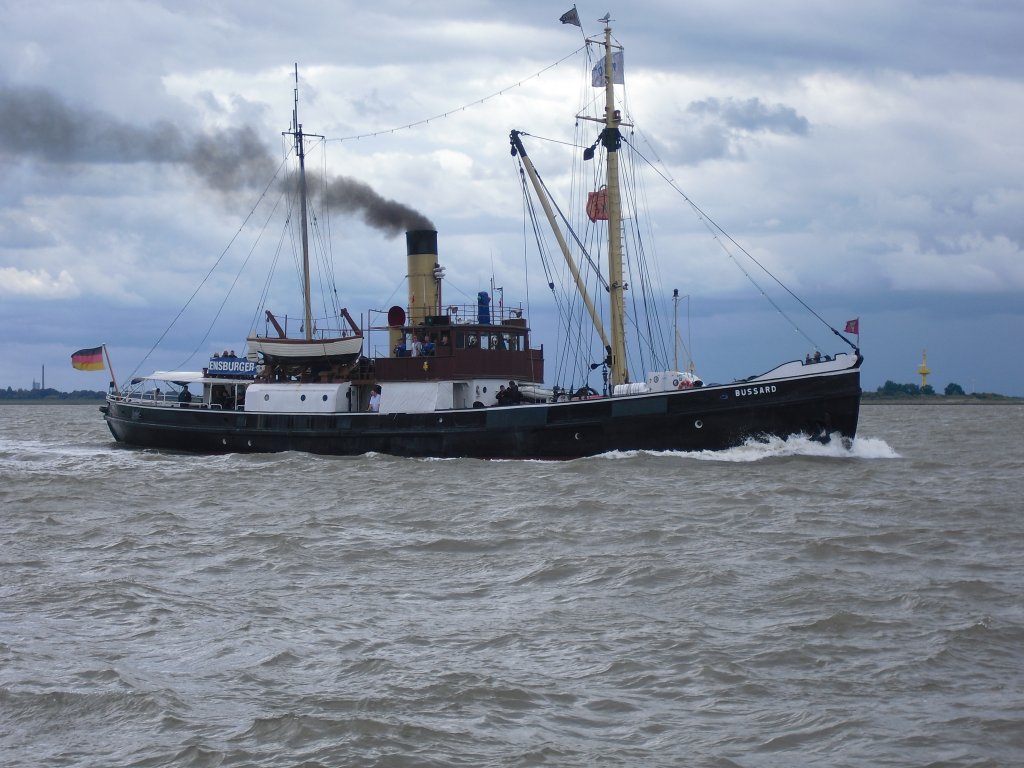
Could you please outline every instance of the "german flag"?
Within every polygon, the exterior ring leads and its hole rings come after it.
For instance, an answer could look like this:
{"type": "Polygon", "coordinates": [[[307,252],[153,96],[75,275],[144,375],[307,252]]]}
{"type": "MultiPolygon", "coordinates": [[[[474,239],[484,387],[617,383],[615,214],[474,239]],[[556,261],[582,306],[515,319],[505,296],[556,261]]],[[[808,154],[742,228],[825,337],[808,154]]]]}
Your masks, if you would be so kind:
{"type": "Polygon", "coordinates": [[[76,369],[90,371],[103,370],[105,367],[103,359],[103,347],[77,350],[71,357],[72,366],[76,369]]]}

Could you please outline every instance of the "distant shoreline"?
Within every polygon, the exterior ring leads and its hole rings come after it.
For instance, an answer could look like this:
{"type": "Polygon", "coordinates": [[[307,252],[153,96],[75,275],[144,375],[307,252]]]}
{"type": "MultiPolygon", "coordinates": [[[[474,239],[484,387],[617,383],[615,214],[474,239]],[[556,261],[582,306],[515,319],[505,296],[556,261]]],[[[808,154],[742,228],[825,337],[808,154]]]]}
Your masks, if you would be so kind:
{"type": "Polygon", "coordinates": [[[39,399],[23,398],[9,398],[0,399],[0,405],[10,404],[15,405],[66,405],[101,404],[105,402],[105,398],[52,398],[39,399]]]}
{"type": "Polygon", "coordinates": [[[861,405],[923,405],[927,406],[942,405],[1001,405],[1024,404],[1024,398],[1019,397],[996,395],[977,396],[909,395],[903,396],[881,395],[874,393],[862,393],[861,405]]]}

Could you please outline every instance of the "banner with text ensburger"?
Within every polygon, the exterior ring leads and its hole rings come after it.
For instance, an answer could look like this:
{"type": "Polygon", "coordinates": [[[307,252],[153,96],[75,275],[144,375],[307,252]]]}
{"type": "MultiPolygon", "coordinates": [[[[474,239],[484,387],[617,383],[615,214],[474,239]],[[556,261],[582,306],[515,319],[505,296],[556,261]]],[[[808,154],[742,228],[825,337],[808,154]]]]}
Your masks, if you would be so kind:
{"type": "Polygon", "coordinates": [[[233,357],[214,357],[209,360],[207,369],[208,375],[213,376],[236,377],[248,377],[252,378],[256,376],[257,366],[255,363],[243,358],[233,357]]]}

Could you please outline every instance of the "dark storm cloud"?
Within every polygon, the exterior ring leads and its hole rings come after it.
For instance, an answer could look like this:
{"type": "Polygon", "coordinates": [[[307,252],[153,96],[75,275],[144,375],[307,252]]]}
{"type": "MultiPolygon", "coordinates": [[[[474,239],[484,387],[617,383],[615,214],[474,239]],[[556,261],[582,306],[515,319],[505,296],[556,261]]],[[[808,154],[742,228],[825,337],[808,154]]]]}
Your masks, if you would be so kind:
{"type": "Polygon", "coordinates": [[[722,99],[712,97],[691,103],[685,108],[688,127],[678,138],[671,140],[676,158],[687,165],[697,165],[705,161],[725,158],[740,159],[744,158],[744,142],[753,134],[767,134],[804,137],[810,132],[810,122],[793,108],[780,104],[769,105],[757,98],[743,100],[728,98],[722,99]]]}
{"type": "Polygon", "coordinates": [[[766,132],[778,134],[807,135],[810,123],[792,108],[779,104],[769,106],[755,98],[745,100],[709,98],[701,101],[693,102],[688,106],[687,111],[693,114],[716,120],[727,127],[752,132],[766,132]]]}

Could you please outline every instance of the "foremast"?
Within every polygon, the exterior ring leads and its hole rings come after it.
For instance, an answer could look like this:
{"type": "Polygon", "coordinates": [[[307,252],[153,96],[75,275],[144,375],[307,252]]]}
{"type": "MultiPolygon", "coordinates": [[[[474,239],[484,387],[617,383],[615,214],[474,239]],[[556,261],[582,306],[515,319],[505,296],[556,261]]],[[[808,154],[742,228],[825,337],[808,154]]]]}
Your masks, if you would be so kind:
{"type": "Polygon", "coordinates": [[[293,137],[299,166],[299,187],[301,230],[303,284],[304,330],[306,341],[312,341],[313,337],[312,309],[311,300],[311,283],[309,261],[307,202],[307,185],[304,164],[304,134],[301,125],[298,120],[298,72],[295,64],[295,82],[292,129],[283,133],[293,137]]]}
{"type": "MultiPolygon", "coordinates": [[[[305,133],[298,117],[298,72],[296,64],[293,112],[290,129],[281,133],[294,139],[294,149],[298,163],[297,191],[299,198],[299,215],[301,231],[301,287],[303,308],[301,338],[292,338],[270,310],[266,308],[266,318],[277,333],[277,337],[261,336],[255,331],[247,338],[249,359],[261,360],[268,375],[281,373],[293,377],[304,371],[302,375],[319,376],[332,371],[337,374],[339,365],[356,360],[361,353],[362,332],[345,308],[338,308],[338,314],[351,330],[351,336],[342,331],[332,338],[324,328],[317,329],[312,313],[309,231],[309,193],[305,169],[305,141],[311,138],[323,140],[323,135],[305,133]]],[[[293,224],[293,218],[289,213],[288,226],[293,224]]]]}

